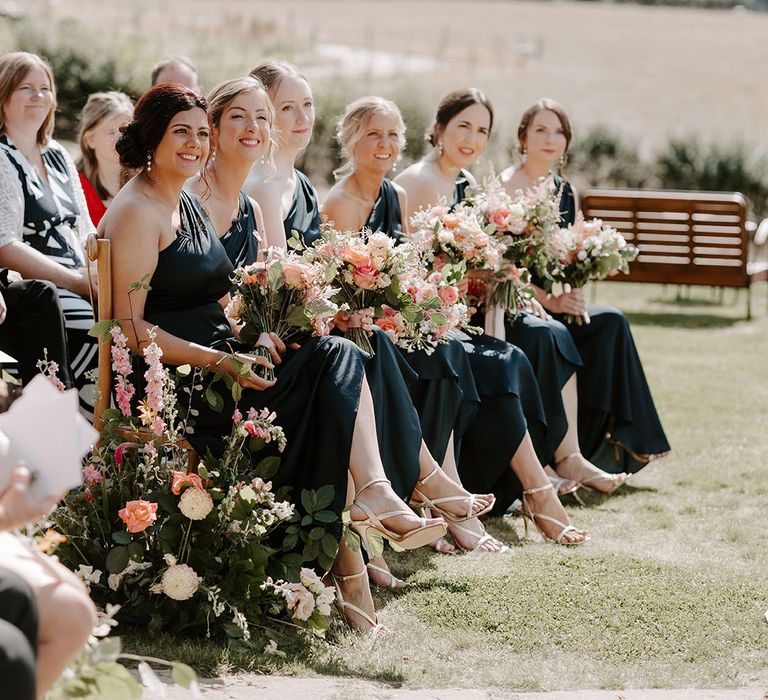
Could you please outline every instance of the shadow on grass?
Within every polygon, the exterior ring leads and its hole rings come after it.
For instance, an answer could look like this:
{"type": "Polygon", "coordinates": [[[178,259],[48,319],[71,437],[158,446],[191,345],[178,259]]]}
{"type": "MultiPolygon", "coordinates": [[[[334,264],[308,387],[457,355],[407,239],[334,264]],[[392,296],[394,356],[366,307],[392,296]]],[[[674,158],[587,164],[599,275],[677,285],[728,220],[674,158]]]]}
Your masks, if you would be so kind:
{"type": "Polygon", "coordinates": [[[625,315],[632,325],[684,328],[724,328],[733,326],[746,320],[745,317],[735,317],[702,313],[696,314],[690,314],[670,312],[626,312],[625,315]]]}

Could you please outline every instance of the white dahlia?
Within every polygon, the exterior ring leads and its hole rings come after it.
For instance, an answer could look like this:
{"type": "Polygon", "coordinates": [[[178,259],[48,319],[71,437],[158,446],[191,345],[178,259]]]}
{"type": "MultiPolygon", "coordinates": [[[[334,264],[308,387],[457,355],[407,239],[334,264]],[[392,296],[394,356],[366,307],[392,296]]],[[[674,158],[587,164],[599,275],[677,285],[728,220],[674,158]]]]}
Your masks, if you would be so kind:
{"type": "Polygon", "coordinates": [[[206,491],[195,488],[187,488],[181,496],[179,502],[179,508],[182,514],[192,520],[204,520],[213,508],[213,502],[210,494],[206,491]]]}
{"type": "Polygon", "coordinates": [[[172,599],[181,601],[187,600],[193,596],[198,589],[201,579],[191,567],[185,564],[176,564],[168,568],[163,574],[161,581],[162,589],[165,594],[172,599]]]}

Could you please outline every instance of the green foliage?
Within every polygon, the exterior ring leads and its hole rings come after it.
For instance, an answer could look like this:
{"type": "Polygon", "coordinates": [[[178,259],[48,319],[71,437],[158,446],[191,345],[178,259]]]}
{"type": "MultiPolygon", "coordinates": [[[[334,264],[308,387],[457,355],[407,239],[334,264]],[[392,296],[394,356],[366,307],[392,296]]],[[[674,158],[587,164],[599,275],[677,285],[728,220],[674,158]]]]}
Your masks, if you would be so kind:
{"type": "Polygon", "coordinates": [[[617,187],[636,188],[648,186],[652,182],[653,176],[647,165],[642,162],[639,155],[637,143],[625,138],[608,126],[598,125],[590,129],[575,141],[569,153],[567,169],[569,173],[573,172],[579,175],[579,181],[590,187],[617,187]]]}

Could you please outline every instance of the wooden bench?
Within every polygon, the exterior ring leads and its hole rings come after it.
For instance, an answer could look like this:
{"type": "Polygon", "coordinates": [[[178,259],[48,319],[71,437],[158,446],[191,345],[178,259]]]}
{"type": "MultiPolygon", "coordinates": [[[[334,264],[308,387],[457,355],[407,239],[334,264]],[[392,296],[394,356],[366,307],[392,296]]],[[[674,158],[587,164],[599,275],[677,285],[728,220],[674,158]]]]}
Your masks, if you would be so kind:
{"type": "Polygon", "coordinates": [[[611,279],[634,282],[745,288],[747,296],[747,318],[752,318],[750,282],[768,277],[768,262],[748,262],[749,238],[746,228],[746,199],[741,193],[723,193],[688,191],[590,189],[582,196],[581,207],[586,219],[599,218],[618,229],[640,251],[637,260],[630,264],[630,273],[611,279]]]}

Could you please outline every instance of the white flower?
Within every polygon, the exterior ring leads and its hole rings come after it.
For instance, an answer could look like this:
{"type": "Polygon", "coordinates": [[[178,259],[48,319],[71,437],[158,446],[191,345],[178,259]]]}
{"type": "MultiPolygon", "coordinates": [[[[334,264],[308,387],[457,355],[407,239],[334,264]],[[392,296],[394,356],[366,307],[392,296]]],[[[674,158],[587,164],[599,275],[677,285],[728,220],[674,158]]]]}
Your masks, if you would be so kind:
{"type": "Polygon", "coordinates": [[[585,260],[588,256],[586,251],[582,249],[578,251],[577,255],[577,259],[581,261],[585,260]]]}
{"type": "Polygon", "coordinates": [[[302,584],[314,594],[321,594],[326,588],[320,578],[313,569],[303,567],[300,572],[300,580],[302,584]]]}
{"type": "Polygon", "coordinates": [[[102,571],[97,569],[95,571],[91,565],[80,565],[74,573],[88,586],[91,583],[99,583],[102,571]]]}
{"type": "Polygon", "coordinates": [[[179,508],[182,514],[192,520],[204,520],[213,508],[213,502],[210,494],[206,491],[195,488],[189,488],[184,491],[179,501],[179,508]]]}
{"type": "Polygon", "coordinates": [[[317,609],[320,614],[326,617],[330,616],[331,612],[331,605],[335,600],[336,594],[334,589],[330,587],[325,587],[323,591],[317,596],[316,601],[317,609]]]}
{"type": "Polygon", "coordinates": [[[315,606],[315,598],[310,591],[305,588],[301,583],[282,583],[275,586],[283,595],[286,601],[286,605],[291,614],[294,619],[305,621],[311,616],[315,606]]]}
{"type": "Polygon", "coordinates": [[[119,587],[122,580],[122,574],[112,574],[108,576],[108,585],[111,590],[116,591],[119,587]]]}
{"type": "Polygon", "coordinates": [[[165,554],[163,558],[166,564],[170,566],[176,565],[177,561],[174,555],[168,553],[166,554],[165,554]]]}
{"type": "Polygon", "coordinates": [[[275,640],[271,640],[264,646],[264,653],[267,655],[272,655],[284,658],[286,657],[286,653],[278,649],[277,644],[275,640]]]}
{"type": "Polygon", "coordinates": [[[169,567],[162,575],[161,583],[164,593],[172,599],[181,601],[187,600],[193,596],[198,589],[201,579],[191,567],[185,564],[176,564],[169,567]]]}

